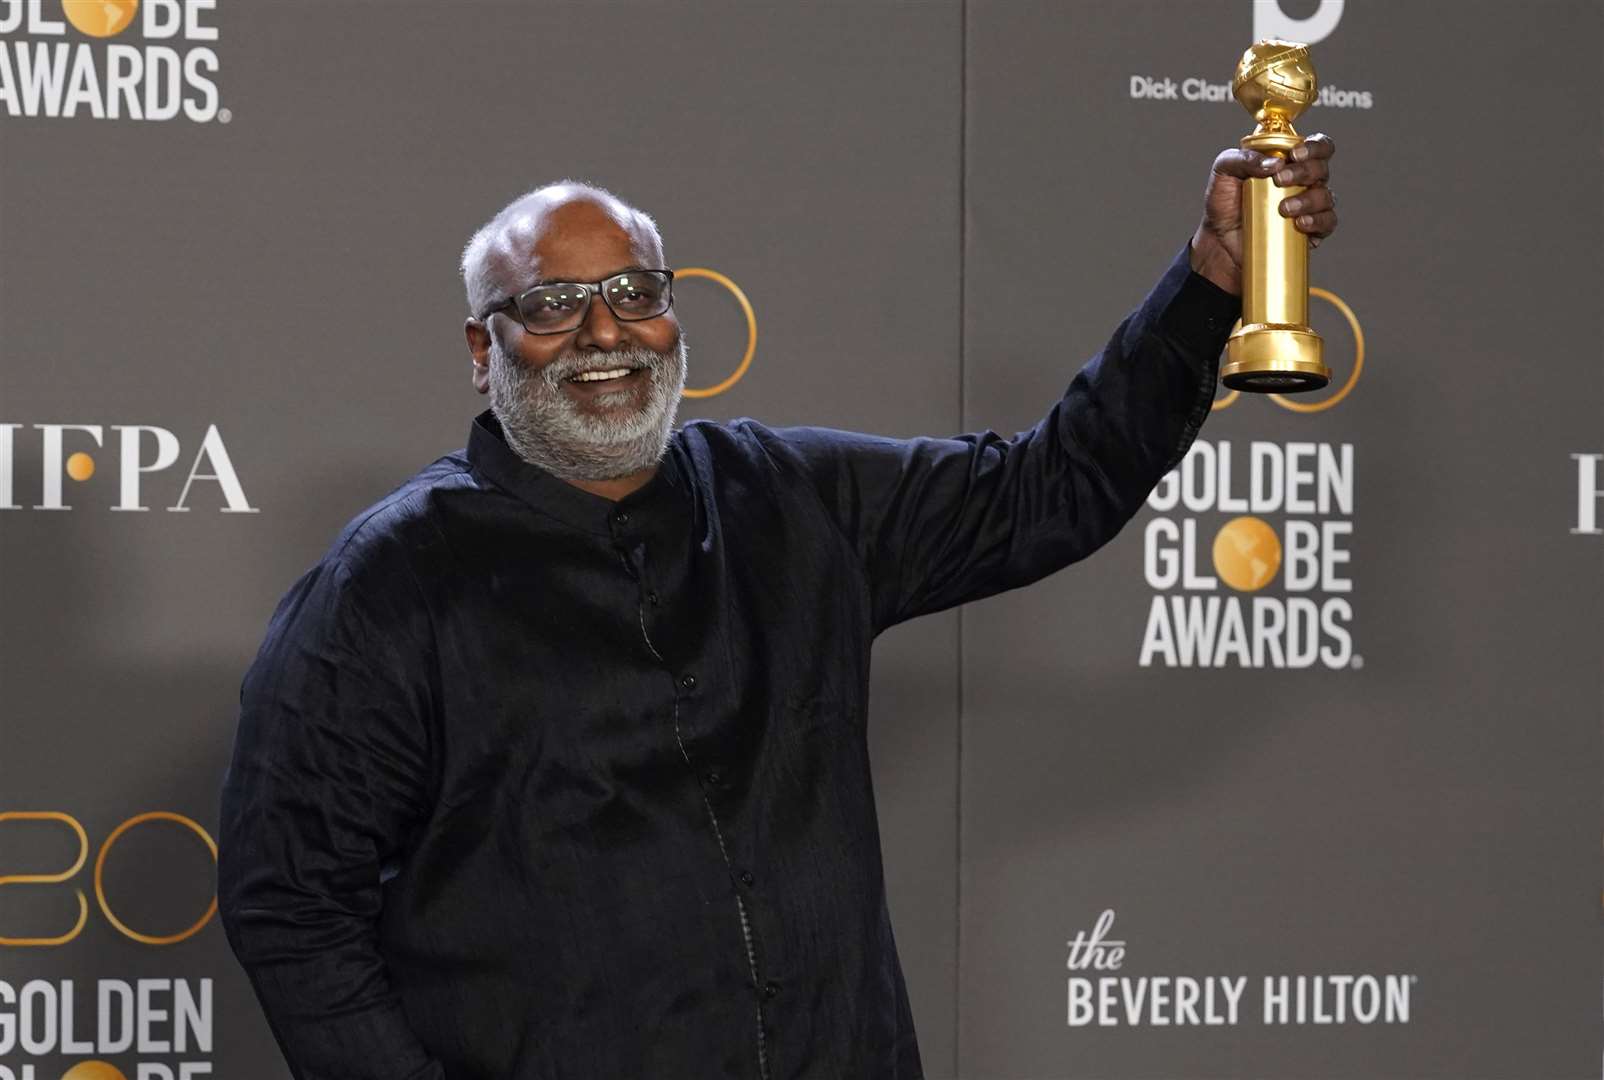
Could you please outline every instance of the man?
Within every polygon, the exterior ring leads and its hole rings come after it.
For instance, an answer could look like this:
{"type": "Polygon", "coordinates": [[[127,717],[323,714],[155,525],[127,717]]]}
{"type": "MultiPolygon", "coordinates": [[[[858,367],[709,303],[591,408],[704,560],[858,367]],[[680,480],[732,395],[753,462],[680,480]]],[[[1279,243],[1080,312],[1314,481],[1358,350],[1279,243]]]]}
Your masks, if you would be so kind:
{"type": "Polygon", "coordinates": [[[989,432],[952,439],[897,440],[815,428],[770,429],[751,420],[672,427],[687,358],[653,221],[603,190],[565,181],[515,200],[471,240],[463,259],[473,386],[491,397],[462,450],[439,459],[357,517],[281,602],[243,686],[238,738],[223,792],[219,903],[228,935],[298,1080],[571,1080],[575,1078],[915,1080],[922,1068],[885,899],[865,732],[870,643],[888,625],[1034,581],[1091,552],[1115,534],[1188,447],[1211,406],[1218,357],[1240,306],[1239,185],[1253,175],[1308,187],[1281,207],[1316,244],[1336,227],[1327,180],[1331,141],[1315,135],[1283,162],[1232,149],[1216,158],[1196,234],[1037,427],[1006,441],[989,432]]]}

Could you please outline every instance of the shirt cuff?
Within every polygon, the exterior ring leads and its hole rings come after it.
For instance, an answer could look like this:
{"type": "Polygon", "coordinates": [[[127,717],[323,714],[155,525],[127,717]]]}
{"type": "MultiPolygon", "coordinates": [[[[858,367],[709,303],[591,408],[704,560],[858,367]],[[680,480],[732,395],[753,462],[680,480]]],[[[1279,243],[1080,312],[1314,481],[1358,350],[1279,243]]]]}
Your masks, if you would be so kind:
{"type": "Polygon", "coordinates": [[[1191,359],[1198,378],[1196,389],[1183,429],[1164,468],[1166,473],[1179,464],[1212,411],[1220,357],[1233,325],[1241,313],[1241,298],[1231,294],[1190,268],[1191,243],[1189,238],[1165,275],[1183,276],[1180,283],[1157,319],[1159,332],[1176,345],[1191,359]]]}
{"type": "Polygon", "coordinates": [[[1234,323],[1241,315],[1241,298],[1228,292],[1192,269],[1190,264],[1191,244],[1189,239],[1176,258],[1176,264],[1186,270],[1183,281],[1165,308],[1159,321],[1165,334],[1179,344],[1202,351],[1211,350],[1216,354],[1222,349],[1234,323]]]}

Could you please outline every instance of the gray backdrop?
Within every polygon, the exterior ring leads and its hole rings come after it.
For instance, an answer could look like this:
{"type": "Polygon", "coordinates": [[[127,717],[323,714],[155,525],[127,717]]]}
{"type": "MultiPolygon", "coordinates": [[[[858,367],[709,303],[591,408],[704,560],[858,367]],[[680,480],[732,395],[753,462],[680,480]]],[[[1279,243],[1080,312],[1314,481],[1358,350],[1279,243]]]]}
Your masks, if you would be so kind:
{"type": "MultiPolygon", "coordinates": [[[[672,264],[727,273],[755,306],[759,352],[744,381],[682,414],[837,426],[904,435],[1028,427],[1191,235],[1210,159],[1251,126],[1234,102],[1211,100],[1254,35],[1309,37],[1329,97],[1298,122],[1335,137],[1343,230],[1313,257],[1313,282],[1339,300],[1312,305],[1338,380],[1348,379],[1362,334],[1364,370],[1339,404],[1307,413],[1242,398],[1217,410],[1180,479],[1094,559],[1030,588],[895,629],[877,648],[871,738],[891,902],[924,1056],[931,1077],[1590,1077],[1600,1072],[1601,716],[1604,712],[1604,537],[1582,530],[1577,456],[1604,453],[1599,177],[1604,24],[1598,3],[1143,0],[721,3],[146,0],[128,27],[102,40],[64,23],[60,0],[0,0],[0,877],[0,1080],[56,1080],[74,1061],[105,1060],[127,1076],[287,1076],[215,919],[170,945],[208,909],[218,782],[230,748],[239,680],[279,596],[352,514],[465,436],[473,413],[456,258],[468,234],[513,194],[562,175],[602,182],[658,217],[672,264]],[[1222,527],[1255,516],[1282,542],[1282,568],[1258,591],[1233,590],[1211,555],[1222,527]],[[1295,471],[1328,462],[1328,506],[1233,505],[1253,482],[1253,455],[1295,471]],[[1277,669],[1270,657],[1303,648],[1272,623],[1320,611],[1314,663],[1277,669]],[[206,1043],[173,1046],[171,1011],[211,993],[206,1043]],[[144,1049],[117,1041],[122,983],[152,1032],[144,1049]],[[1294,573],[1309,534],[1331,554],[1310,589],[1294,573]],[[110,67],[144,72],[135,92],[108,91],[110,67]],[[1249,645],[1229,647],[1231,608],[1244,615],[1249,645]],[[1270,620],[1252,667],[1253,616],[1270,620]]],[[[692,280],[678,294],[697,386],[718,382],[740,358],[745,323],[727,292],[692,280]]]]}

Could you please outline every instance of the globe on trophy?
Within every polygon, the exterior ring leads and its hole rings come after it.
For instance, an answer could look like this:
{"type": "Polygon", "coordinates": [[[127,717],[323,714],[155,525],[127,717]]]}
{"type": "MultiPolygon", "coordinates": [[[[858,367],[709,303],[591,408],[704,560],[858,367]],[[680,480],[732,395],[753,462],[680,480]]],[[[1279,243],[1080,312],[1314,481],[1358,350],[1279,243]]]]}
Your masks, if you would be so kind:
{"type": "MultiPolygon", "coordinates": [[[[1296,393],[1318,389],[1329,384],[1331,371],[1323,362],[1322,340],[1308,325],[1308,238],[1277,210],[1281,201],[1304,190],[1299,186],[1277,187],[1271,177],[1252,177],[1243,182],[1241,213],[1243,244],[1241,325],[1229,337],[1220,379],[1228,389],[1264,393],[1296,393]]],[[[1276,39],[1255,42],[1242,56],[1232,81],[1233,95],[1258,123],[1254,131],[1239,141],[1242,147],[1284,157],[1303,140],[1291,124],[1316,99],[1318,83],[1307,45],[1276,39]]]]}

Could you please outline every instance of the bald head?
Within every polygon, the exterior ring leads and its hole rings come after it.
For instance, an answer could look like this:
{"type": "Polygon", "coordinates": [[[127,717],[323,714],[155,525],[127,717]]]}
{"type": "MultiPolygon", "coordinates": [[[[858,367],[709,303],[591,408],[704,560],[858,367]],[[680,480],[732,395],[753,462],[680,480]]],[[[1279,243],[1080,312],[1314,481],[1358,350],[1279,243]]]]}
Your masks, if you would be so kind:
{"type": "Polygon", "coordinates": [[[604,188],[585,182],[566,179],[537,188],[513,200],[473,235],[463,252],[461,267],[470,314],[476,316],[498,301],[529,286],[541,273],[535,248],[546,238],[560,238],[564,233],[582,230],[621,230],[640,266],[654,268],[664,266],[662,243],[656,223],[648,214],[626,203],[604,188]]]}

